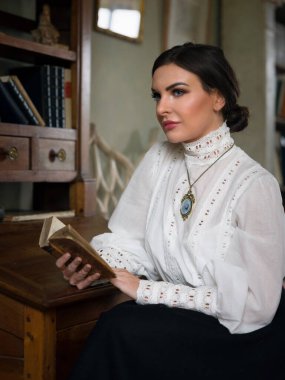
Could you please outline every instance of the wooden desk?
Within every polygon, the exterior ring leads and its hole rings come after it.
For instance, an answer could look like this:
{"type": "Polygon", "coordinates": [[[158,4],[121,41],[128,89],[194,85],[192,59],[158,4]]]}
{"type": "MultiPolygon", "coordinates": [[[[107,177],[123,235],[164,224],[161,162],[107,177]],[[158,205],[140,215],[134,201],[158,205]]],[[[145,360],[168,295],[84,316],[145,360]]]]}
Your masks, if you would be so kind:
{"type": "MultiPolygon", "coordinates": [[[[0,224],[0,379],[11,380],[23,379],[28,380],[64,380],[75,360],[84,341],[102,312],[123,301],[128,299],[109,284],[86,289],[81,291],[68,285],[55,266],[54,258],[41,250],[38,246],[38,239],[42,224],[37,222],[0,224]]],[[[65,224],[69,222],[84,236],[89,240],[94,235],[107,230],[106,223],[103,219],[99,218],[74,218],[70,220],[64,220],[65,224]]]]}

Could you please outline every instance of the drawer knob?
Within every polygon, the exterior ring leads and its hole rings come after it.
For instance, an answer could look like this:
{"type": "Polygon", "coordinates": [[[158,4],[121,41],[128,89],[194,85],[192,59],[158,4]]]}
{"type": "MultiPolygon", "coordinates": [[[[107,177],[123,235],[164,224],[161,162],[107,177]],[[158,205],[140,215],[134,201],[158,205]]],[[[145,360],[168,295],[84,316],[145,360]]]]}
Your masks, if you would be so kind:
{"type": "Polygon", "coordinates": [[[54,162],[56,158],[60,161],[62,162],[66,160],[66,151],[64,149],[60,149],[58,150],[60,151],[56,152],[52,149],[49,153],[49,157],[50,161],[54,162]]]}
{"type": "Polygon", "coordinates": [[[14,147],[10,147],[5,153],[6,157],[10,160],[13,161],[17,159],[18,157],[18,152],[17,148],[13,146],[14,147]]]}

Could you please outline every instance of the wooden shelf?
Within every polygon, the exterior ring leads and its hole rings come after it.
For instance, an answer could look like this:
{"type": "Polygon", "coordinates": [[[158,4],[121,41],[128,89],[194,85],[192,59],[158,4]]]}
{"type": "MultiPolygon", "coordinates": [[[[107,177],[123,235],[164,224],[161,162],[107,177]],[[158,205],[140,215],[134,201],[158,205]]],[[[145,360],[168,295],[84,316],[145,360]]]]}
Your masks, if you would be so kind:
{"type": "Polygon", "coordinates": [[[57,46],[53,46],[45,45],[32,41],[27,40],[8,35],[0,32],[0,50],[5,49],[6,54],[8,53],[11,58],[21,58],[21,55],[19,55],[19,52],[25,52],[25,60],[27,60],[27,53],[31,53],[31,58],[35,56],[39,56],[50,57],[59,60],[65,61],[71,63],[76,61],[76,54],[74,51],[63,48],[57,46]]]}
{"type": "Polygon", "coordinates": [[[4,123],[0,123],[0,135],[13,136],[20,136],[42,138],[52,138],[56,139],[58,138],[62,139],[75,140],[77,139],[78,131],[75,129],[59,128],[45,127],[26,125],[12,124],[4,123]]]}
{"type": "Polygon", "coordinates": [[[53,20],[60,33],[60,44],[52,46],[39,43],[32,40],[31,31],[37,28],[39,24],[39,17],[43,8],[44,0],[35,0],[35,20],[0,11],[0,56],[3,63],[1,75],[8,75],[10,69],[24,65],[45,65],[56,66],[69,69],[71,74],[71,81],[72,125],[74,129],[44,127],[6,123],[0,123],[0,182],[33,182],[33,200],[38,210],[55,209],[74,209],[77,215],[95,215],[95,179],[90,177],[88,145],[89,144],[90,114],[91,47],[93,0],[49,0],[48,3],[53,12],[53,20]],[[61,156],[65,153],[64,160],[61,156]]]}

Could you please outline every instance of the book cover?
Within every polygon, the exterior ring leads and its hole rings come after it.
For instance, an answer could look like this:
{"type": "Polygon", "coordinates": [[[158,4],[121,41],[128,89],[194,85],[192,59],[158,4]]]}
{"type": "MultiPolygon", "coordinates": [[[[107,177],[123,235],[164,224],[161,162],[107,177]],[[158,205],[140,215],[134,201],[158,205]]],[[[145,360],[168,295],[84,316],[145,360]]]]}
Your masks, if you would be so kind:
{"type": "Polygon", "coordinates": [[[15,81],[15,75],[13,79],[11,76],[1,76],[0,79],[11,95],[20,109],[29,121],[29,124],[38,126],[41,125],[42,120],[39,119],[37,114],[35,114],[33,108],[31,108],[31,99],[29,103],[28,104],[27,100],[27,96],[24,97],[22,93],[19,89],[18,86],[15,81]]]}
{"type": "Polygon", "coordinates": [[[28,125],[29,121],[19,107],[8,90],[5,86],[5,84],[0,81],[0,117],[2,122],[19,124],[28,125]]]}
{"type": "Polygon", "coordinates": [[[58,82],[57,84],[58,78],[57,80],[58,74],[58,68],[55,66],[50,66],[50,82],[51,100],[51,104],[52,116],[51,114],[52,120],[52,126],[58,128],[60,127],[59,112],[59,95],[58,82]]]}
{"type": "Polygon", "coordinates": [[[61,128],[65,128],[66,126],[65,113],[65,95],[64,86],[65,82],[64,75],[65,69],[62,67],[57,67],[57,78],[58,94],[58,98],[59,118],[59,127],[61,128]]]}
{"type": "Polygon", "coordinates": [[[89,274],[95,273],[97,272],[101,274],[100,280],[114,278],[115,274],[112,269],[101,257],[91,245],[70,225],[66,225],[54,216],[46,219],[45,218],[39,240],[39,246],[56,258],[58,258],[62,255],[67,252],[71,254],[71,258],[80,257],[82,260],[82,266],[90,264],[92,269],[89,274]]]}
{"type": "Polygon", "coordinates": [[[50,77],[51,99],[52,121],[52,125],[57,128],[65,128],[65,120],[64,97],[64,68],[59,66],[50,66],[50,77]]]}
{"type": "Polygon", "coordinates": [[[71,74],[71,70],[69,69],[64,69],[64,100],[65,120],[65,127],[68,128],[72,128],[72,91],[71,74]]]}
{"type": "Polygon", "coordinates": [[[45,126],[45,121],[44,121],[42,116],[39,112],[28,94],[22,84],[18,77],[14,75],[11,75],[11,78],[17,87],[19,91],[28,104],[34,115],[37,119],[40,126],[45,126]]]}
{"type": "Polygon", "coordinates": [[[52,113],[51,88],[51,69],[50,65],[44,65],[40,66],[30,66],[15,68],[11,70],[11,75],[16,75],[20,80],[33,102],[36,107],[43,118],[47,127],[53,127],[52,113]]]}

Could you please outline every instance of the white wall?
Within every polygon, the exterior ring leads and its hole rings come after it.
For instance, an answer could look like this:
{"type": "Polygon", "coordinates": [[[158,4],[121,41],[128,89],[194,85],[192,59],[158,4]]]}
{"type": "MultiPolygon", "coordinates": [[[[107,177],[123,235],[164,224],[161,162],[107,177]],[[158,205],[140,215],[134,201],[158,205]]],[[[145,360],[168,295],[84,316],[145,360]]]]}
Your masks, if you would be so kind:
{"type": "Polygon", "coordinates": [[[92,37],[92,58],[91,109],[91,121],[95,123],[100,134],[112,146],[122,152],[127,153],[130,157],[138,155],[144,150],[147,143],[148,135],[151,129],[158,126],[155,116],[154,102],[151,98],[151,69],[154,59],[160,54],[162,47],[163,4],[162,0],[145,0],[144,27],[144,33],[143,42],[138,44],[126,41],[94,31],[92,37]]]}
{"type": "Polygon", "coordinates": [[[265,91],[266,87],[265,64],[266,60],[265,49],[265,9],[263,0],[224,0],[222,3],[222,47],[226,55],[233,67],[237,75],[240,85],[241,91],[240,104],[248,106],[250,111],[250,121],[249,126],[245,131],[233,135],[236,141],[246,152],[263,165],[268,166],[266,162],[266,102],[265,91]]]}

